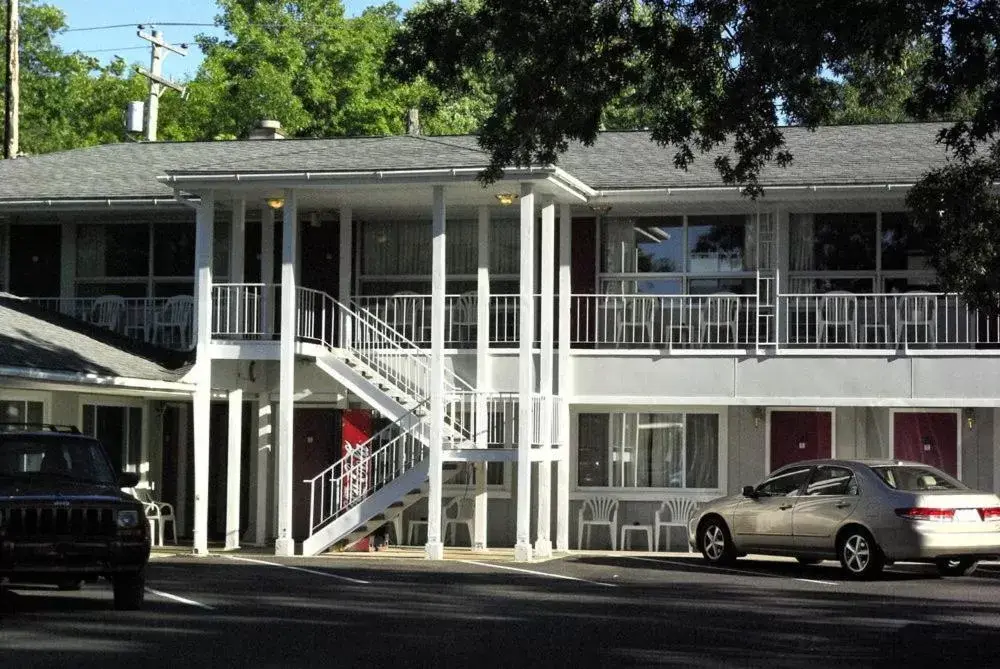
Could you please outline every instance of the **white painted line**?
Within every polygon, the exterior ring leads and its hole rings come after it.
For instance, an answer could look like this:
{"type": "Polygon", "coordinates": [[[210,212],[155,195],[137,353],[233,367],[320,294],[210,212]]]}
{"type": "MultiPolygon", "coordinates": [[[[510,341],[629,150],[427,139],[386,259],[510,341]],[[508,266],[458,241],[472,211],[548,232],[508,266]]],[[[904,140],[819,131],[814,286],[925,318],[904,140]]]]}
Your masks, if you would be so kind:
{"type": "Polygon", "coordinates": [[[327,572],[267,561],[229,555],[225,555],[228,559],[269,566],[278,567],[324,577],[335,579],[354,584],[369,585],[369,581],[351,578],[327,572]]]}
{"type": "Polygon", "coordinates": [[[583,582],[606,587],[617,587],[617,585],[557,574],[548,573],[544,572],[513,567],[491,563],[481,562],[470,560],[458,560],[458,562],[485,567],[493,568],[527,574],[571,581],[583,582]]]}
{"type": "Polygon", "coordinates": [[[180,603],[198,607],[207,610],[215,610],[214,607],[208,605],[200,602],[150,588],[146,587],[146,592],[174,601],[180,603]]]}
{"type": "MultiPolygon", "coordinates": [[[[712,565],[705,565],[668,559],[647,558],[645,557],[624,555],[623,557],[630,559],[663,564],[664,563],[687,567],[700,567],[707,571],[718,571],[732,573],[747,576],[762,575],[753,571],[736,569],[712,565]]],[[[827,585],[840,585],[836,582],[801,578],[796,578],[792,580],[827,585]]]]}

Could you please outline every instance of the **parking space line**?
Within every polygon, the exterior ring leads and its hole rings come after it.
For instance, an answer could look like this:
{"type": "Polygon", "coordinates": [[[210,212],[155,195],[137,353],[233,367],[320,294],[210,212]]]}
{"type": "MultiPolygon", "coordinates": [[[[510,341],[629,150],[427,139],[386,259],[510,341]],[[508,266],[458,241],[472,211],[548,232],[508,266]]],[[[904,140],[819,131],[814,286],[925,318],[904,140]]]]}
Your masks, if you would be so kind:
{"type": "Polygon", "coordinates": [[[331,573],[300,567],[273,562],[242,557],[226,555],[229,559],[262,565],[285,568],[291,570],[334,579],[354,584],[367,585],[371,582],[362,580],[331,573]]]}
{"type": "Polygon", "coordinates": [[[521,568],[517,568],[504,565],[468,560],[458,560],[458,562],[485,567],[493,568],[527,574],[565,580],[583,582],[605,587],[618,587],[614,584],[601,582],[575,577],[532,570],[521,568]]]}
{"type": "Polygon", "coordinates": [[[180,603],[197,607],[207,610],[216,610],[212,606],[176,595],[147,587],[145,588],[146,592],[180,603]]]}
{"type": "MultiPolygon", "coordinates": [[[[685,562],[668,559],[661,559],[636,556],[622,555],[628,559],[664,564],[664,563],[691,568],[700,566],[685,562]]],[[[702,572],[707,573],[718,571],[747,576],[761,575],[752,571],[716,566],[713,565],[709,568],[703,568],[702,572]]],[[[793,580],[812,583],[828,585],[839,585],[838,582],[818,580],[814,579],[794,578],[793,580]]]]}

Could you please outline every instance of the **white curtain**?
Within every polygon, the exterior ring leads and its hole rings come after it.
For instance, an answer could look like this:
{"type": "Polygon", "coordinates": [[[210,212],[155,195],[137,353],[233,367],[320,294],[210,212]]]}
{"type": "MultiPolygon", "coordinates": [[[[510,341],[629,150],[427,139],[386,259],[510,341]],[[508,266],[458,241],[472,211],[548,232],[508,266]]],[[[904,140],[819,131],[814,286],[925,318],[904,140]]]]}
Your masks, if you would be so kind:
{"type": "Polygon", "coordinates": [[[490,242],[490,271],[494,274],[502,274],[515,275],[519,273],[520,232],[519,227],[519,221],[515,219],[503,219],[491,221],[490,242]]]}
{"type": "Polygon", "coordinates": [[[622,218],[604,219],[604,237],[605,271],[611,273],[630,273],[636,271],[636,234],[634,228],[635,223],[634,219],[622,218]]]}
{"type": "Polygon", "coordinates": [[[719,414],[687,414],[686,419],[686,467],[685,488],[718,488],[719,414]]]}
{"type": "Polygon", "coordinates": [[[789,224],[789,270],[794,271],[804,271],[813,270],[815,266],[814,259],[815,233],[814,214],[791,214],[789,224]]]}
{"type": "Polygon", "coordinates": [[[639,414],[639,421],[637,459],[637,486],[642,487],[683,487],[684,427],[683,414],[639,414]]]}

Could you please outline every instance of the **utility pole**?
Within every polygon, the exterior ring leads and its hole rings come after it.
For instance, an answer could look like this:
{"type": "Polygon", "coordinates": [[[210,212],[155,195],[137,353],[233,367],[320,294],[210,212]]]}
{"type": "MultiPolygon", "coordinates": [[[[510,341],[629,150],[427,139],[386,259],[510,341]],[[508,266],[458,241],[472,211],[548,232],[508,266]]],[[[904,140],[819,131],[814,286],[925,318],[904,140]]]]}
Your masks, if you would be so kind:
{"type": "Polygon", "coordinates": [[[8,12],[6,26],[7,60],[6,69],[5,110],[4,158],[10,159],[17,157],[19,150],[19,11],[18,0],[7,0],[8,12]]]}
{"type": "Polygon", "coordinates": [[[165,55],[164,49],[183,56],[187,56],[187,45],[183,44],[175,46],[164,41],[160,31],[153,29],[148,33],[143,31],[144,26],[140,24],[137,36],[151,43],[151,65],[149,70],[138,68],[139,73],[147,77],[150,81],[149,95],[146,112],[146,139],[151,142],[157,140],[158,107],[159,99],[163,86],[180,92],[183,98],[187,88],[162,77],[162,61],[165,55]]]}

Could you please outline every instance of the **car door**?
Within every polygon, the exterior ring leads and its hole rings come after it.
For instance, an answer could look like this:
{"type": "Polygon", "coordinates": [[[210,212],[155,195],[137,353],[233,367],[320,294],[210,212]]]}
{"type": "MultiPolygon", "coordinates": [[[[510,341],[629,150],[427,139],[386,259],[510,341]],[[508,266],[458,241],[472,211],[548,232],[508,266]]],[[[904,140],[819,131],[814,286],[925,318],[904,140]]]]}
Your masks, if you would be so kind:
{"type": "Polygon", "coordinates": [[[737,506],[734,516],[734,530],[736,543],[744,549],[791,549],[793,544],[793,508],[803,487],[809,479],[813,467],[809,465],[791,465],[777,471],[756,488],[753,496],[743,499],[737,506]]]}
{"type": "Polygon", "coordinates": [[[821,465],[814,470],[806,487],[794,506],[792,520],[796,548],[820,552],[831,552],[835,550],[834,543],[836,533],[842,522],[854,512],[860,500],[860,493],[856,477],[851,469],[843,466],[821,465]]]}

